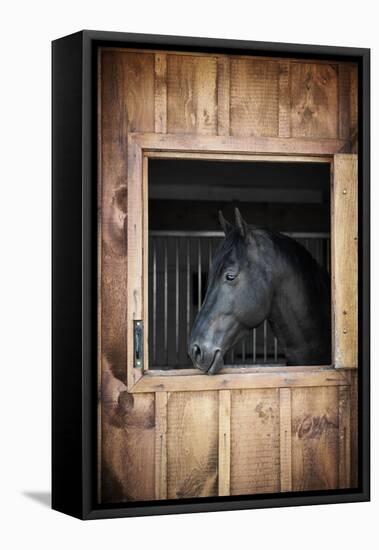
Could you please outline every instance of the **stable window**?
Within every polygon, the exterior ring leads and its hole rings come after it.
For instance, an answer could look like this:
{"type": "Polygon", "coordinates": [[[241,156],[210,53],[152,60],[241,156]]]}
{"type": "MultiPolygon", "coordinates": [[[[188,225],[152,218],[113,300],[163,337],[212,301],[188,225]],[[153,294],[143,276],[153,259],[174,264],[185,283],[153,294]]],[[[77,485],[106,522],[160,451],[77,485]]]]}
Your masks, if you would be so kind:
{"type": "Polygon", "coordinates": [[[310,385],[324,376],[339,376],[334,367],[356,367],[356,333],[357,311],[355,300],[357,250],[356,175],[356,155],[324,155],[311,141],[294,154],[281,140],[271,140],[269,154],[260,143],[253,143],[250,150],[246,151],[246,141],[230,138],[195,138],[164,135],[136,134],[129,137],[128,155],[128,388],[133,391],[186,390],[270,386],[283,374],[294,383],[310,385]],[[238,206],[249,224],[285,233],[302,244],[321,265],[331,272],[331,340],[332,348],[330,364],[291,367],[285,365],[285,356],[267,321],[251,331],[224,356],[224,366],[215,376],[206,376],[193,366],[187,352],[191,327],[203,301],[213,257],[224,235],[218,227],[217,212],[222,209],[226,218],[232,219],[232,208],[238,206]],[[349,247],[350,269],[340,259],[346,257],[346,247],[349,247]],[[335,286],[334,280],[347,282],[335,286]]]}
{"type": "MultiPolygon", "coordinates": [[[[308,250],[321,267],[330,272],[330,164],[326,162],[295,162],[212,160],[180,159],[160,159],[152,158],[148,160],[149,276],[148,317],[149,325],[149,369],[176,369],[193,368],[188,349],[192,326],[204,300],[212,261],[225,236],[218,220],[218,212],[222,211],[225,218],[234,221],[234,207],[238,207],[247,222],[262,228],[283,233],[294,239],[308,250]]],[[[286,358],[266,319],[231,348],[224,357],[224,366],[286,365],[286,358]]],[[[330,300],[325,308],[330,318],[330,300]]]]}

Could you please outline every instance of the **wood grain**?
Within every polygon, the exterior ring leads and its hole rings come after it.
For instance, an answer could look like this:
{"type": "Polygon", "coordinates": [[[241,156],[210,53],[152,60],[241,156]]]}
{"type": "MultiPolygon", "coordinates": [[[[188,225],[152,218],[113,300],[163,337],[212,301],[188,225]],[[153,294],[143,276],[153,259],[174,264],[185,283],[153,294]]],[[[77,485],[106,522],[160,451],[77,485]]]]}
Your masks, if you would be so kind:
{"type": "MultiPolygon", "coordinates": [[[[147,237],[145,229],[146,211],[147,206],[143,199],[143,159],[140,149],[132,143],[128,143],[128,173],[128,183],[127,204],[128,214],[126,223],[127,231],[127,247],[128,253],[127,274],[127,300],[126,304],[127,316],[126,328],[127,338],[127,385],[130,390],[143,373],[142,369],[134,368],[134,323],[138,320],[144,321],[145,302],[144,281],[144,250],[147,237]]],[[[144,327],[144,346],[145,354],[148,345],[146,327],[144,327]]]]}
{"type": "Polygon", "coordinates": [[[271,154],[271,156],[284,154],[297,156],[302,155],[334,155],[350,144],[348,142],[337,139],[304,139],[251,136],[247,137],[223,136],[216,136],[184,134],[179,135],[175,134],[131,133],[128,137],[128,143],[138,145],[141,149],[149,151],[171,151],[196,152],[203,153],[208,152],[230,154],[271,154]]]}
{"type": "Polygon", "coordinates": [[[279,63],[275,61],[270,62],[251,59],[231,58],[230,77],[230,122],[231,134],[235,136],[278,136],[279,106],[278,88],[279,76],[279,63]]]}
{"type": "Polygon", "coordinates": [[[299,491],[329,489],[337,489],[339,482],[339,403],[338,388],[332,387],[323,387],[321,388],[296,388],[292,390],[292,490],[299,491]]]}
{"type": "Polygon", "coordinates": [[[168,421],[167,436],[168,458],[168,498],[180,498],[206,496],[215,496],[218,492],[218,392],[199,391],[190,393],[184,392],[171,393],[168,402],[168,421]]]}
{"type": "Polygon", "coordinates": [[[279,392],[280,400],[280,492],[292,491],[292,449],[291,426],[291,389],[287,388],[280,388],[279,392]]]}
{"type": "Polygon", "coordinates": [[[102,502],[116,502],[150,500],[155,498],[154,483],[155,442],[154,415],[154,394],[148,394],[133,396],[125,391],[120,393],[117,402],[103,402],[102,463],[102,502]]]}
{"type": "Polygon", "coordinates": [[[338,84],[337,65],[330,65],[311,63],[291,63],[291,125],[293,137],[311,138],[336,138],[338,134],[338,84]]]}
{"type": "MultiPolygon", "coordinates": [[[[288,163],[292,162],[303,163],[324,163],[331,164],[333,159],[332,155],[328,154],[323,155],[317,154],[278,154],[240,153],[216,153],[200,151],[195,152],[166,150],[145,150],[143,155],[149,158],[174,159],[186,159],[209,160],[223,161],[244,162],[269,162],[288,163]]],[[[339,142],[342,147],[343,142],[339,142]]]]}
{"type": "Polygon", "coordinates": [[[213,57],[185,56],[167,55],[167,81],[168,107],[167,124],[168,132],[178,134],[217,134],[217,59],[213,57]]]}
{"type": "Polygon", "coordinates": [[[219,374],[215,376],[209,376],[202,374],[176,375],[149,373],[145,374],[130,390],[134,393],[168,391],[172,392],[177,391],[185,392],[252,388],[259,389],[263,388],[333,386],[346,385],[346,377],[344,373],[333,369],[317,370],[310,371],[310,367],[303,367],[302,370],[287,372],[248,372],[232,374],[219,374]]]}
{"type": "Polygon", "coordinates": [[[342,386],[338,388],[339,405],[339,488],[349,488],[351,485],[351,440],[350,442],[351,434],[350,418],[351,412],[350,386],[342,386]]]}
{"type": "Polygon", "coordinates": [[[346,63],[340,63],[338,66],[338,82],[339,102],[338,106],[339,116],[339,137],[342,139],[350,139],[350,117],[351,113],[350,109],[351,93],[351,66],[346,63]]]}
{"type": "Polygon", "coordinates": [[[125,223],[127,215],[127,159],[126,152],[128,131],[150,131],[154,128],[153,111],[154,86],[153,75],[153,56],[144,54],[137,56],[126,54],[121,55],[108,51],[102,54],[102,79],[99,93],[101,100],[101,152],[100,197],[99,212],[101,217],[99,226],[102,241],[101,252],[102,277],[101,298],[101,314],[102,324],[101,331],[102,351],[107,358],[116,377],[126,381],[126,347],[125,330],[127,298],[126,280],[127,258],[125,223]],[[145,108],[141,108],[139,97],[144,98],[145,108]],[[126,84],[133,81],[131,89],[126,84]]]}
{"type": "Polygon", "coordinates": [[[155,56],[155,133],[167,133],[167,55],[160,53],[156,53],[155,56]]]}
{"type": "Polygon", "coordinates": [[[350,399],[351,404],[350,425],[351,430],[350,439],[350,453],[351,475],[351,487],[354,488],[358,487],[358,469],[359,465],[358,450],[359,433],[358,429],[359,425],[358,420],[359,411],[358,392],[358,374],[357,370],[350,370],[351,384],[350,388],[351,392],[350,399]]]}
{"type": "Polygon", "coordinates": [[[271,492],[278,492],[280,488],[280,445],[279,422],[279,389],[270,389],[266,390],[236,390],[232,391],[231,412],[231,484],[230,491],[232,495],[253,494],[271,492]]]}
{"type": "Polygon", "coordinates": [[[334,363],[336,368],[356,368],[358,359],[358,222],[358,195],[357,156],[344,154],[335,156],[334,164],[333,191],[332,242],[332,287],[334,311],[334,363]]]}
{"type": "Polygon", "coordinates": [[[219,496],[230,495],[230,460],[231,456],[230,443],[231,434],[230,427],[231,403],[231,392],[227,390],[221,390],[219,393],[219,441],[218,464],[218,492],[219,496]]]}
{"type": "Polygon", "coordinates": [[[217,131],[218,135],[229,135],[230,131],[230,58],[226,56],[224,57],[219,57],[218,60],[217,89],[217,114],[218,122],[217,131]]]}
{"type": "Polygon", "coordinates": [[[278,132],[279,137],[291,137],[291,106],[290,83],[290,63],[288,61],[279,63],[279,109],[278,132]]]}
{"type": "Polygon", "coordinates": [[[160,392],[155,395],[155,499],[167,499],[167,410],[168,394],[165,392],[160,392]]]}
{"type": "Polygon", "coordinates": [[[153,395],[129,396],[125,393],[127,357],[126,334],[127,291],[127,247],[125,230],[127,215],[127,136],[129,131],[154,131],[154,55],[147,54],[116,53],[112,51],[103,51],[100,58],[101,62],[99,125],[101,136],[99,187],[99,228],[101,257],[99,263],[101,267],[99,299],[100,304],[101,384],[102,411],[101,418],[101,502],[115,502],[121,500],[144,500],[153,498],[154,462],[154,422],[153,395]],[[141,471],[145,477],[139,481],[141,471]],[[143,458],[148,461],[144,465],[143,458]]]}
{"type": "Polygon", "coordinates": [[[356,154],[358,151],[358,68],[357,64],[352,64],[350,68],[350,130],[351,152],[356,154]]]}
{"type": "MultiPolygon", "coordinates": [[[[213,160],[245,160],[269,160],[327,162],[338,152],[357,148],[358,100],[357,66],[352,64],[203,54],[105,49],[100,52],[99,89],[99,276],[99,360],[101,364],[99,453],[102,503],[112,502],[332,488],[357,485],[357,372],[302,367],[286,371],[226,372],[214,377],[184,372],[177,375],[147,374],[138,380],[133,369],[131,319],[148,315],[143,279],[147,226],[146,212],[141,216],[146,198],[147,179],[141,180],[148,155],[202,155],[213,160]],[[133,375],[128,385],[127,368],[133,375]]],[[[356,222],[356,156],[337,154],[334,164],[334,191],[342,189],[342,195],[335,194],[333,229],[334,238],[333,297],[336,308],[336,367],[356,366],[356,280],[356,245],[354,229],[356,222]]]]}

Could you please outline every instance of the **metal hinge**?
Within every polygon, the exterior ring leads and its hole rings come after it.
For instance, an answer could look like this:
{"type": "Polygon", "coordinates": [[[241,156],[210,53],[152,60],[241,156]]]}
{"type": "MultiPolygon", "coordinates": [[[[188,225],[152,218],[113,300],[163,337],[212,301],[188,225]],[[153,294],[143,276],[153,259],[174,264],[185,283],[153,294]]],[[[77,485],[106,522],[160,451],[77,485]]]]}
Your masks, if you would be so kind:
{"type": "Polygon", "coordinates": [[[134,368],[143,368],[143,320],[135,320],[134,323],[134,368]]]}

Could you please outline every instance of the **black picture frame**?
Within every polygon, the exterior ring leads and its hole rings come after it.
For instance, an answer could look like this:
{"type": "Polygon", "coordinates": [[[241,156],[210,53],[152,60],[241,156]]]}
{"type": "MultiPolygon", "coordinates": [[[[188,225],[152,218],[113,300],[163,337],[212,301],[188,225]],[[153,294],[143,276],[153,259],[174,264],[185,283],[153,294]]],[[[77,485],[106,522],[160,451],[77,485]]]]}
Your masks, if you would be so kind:
{"type": "Polygon", "coordinates": [[[52,72],[53,118],[52,133],[53,235],[52,348],[52,508],[85,520],[90,519],[305,505],[368,501],[370,497],[370,206],[370,49],[290,44],[106,32],[85,30],[54,41],[52,45],[52,72]],[[96,109],[97,100],[96,73],[97,47],[107,45],[122,47],[176,49],[207,52],[238,53],[302,58],[337,59],[359,63],[359,267],[359,487],[355,489],[222,497],[126,503],[118,505],[97,506],[95,497],[96,469],[97,346],[96,314],[97,260],[96,180],[97,176],[96,109]]]}

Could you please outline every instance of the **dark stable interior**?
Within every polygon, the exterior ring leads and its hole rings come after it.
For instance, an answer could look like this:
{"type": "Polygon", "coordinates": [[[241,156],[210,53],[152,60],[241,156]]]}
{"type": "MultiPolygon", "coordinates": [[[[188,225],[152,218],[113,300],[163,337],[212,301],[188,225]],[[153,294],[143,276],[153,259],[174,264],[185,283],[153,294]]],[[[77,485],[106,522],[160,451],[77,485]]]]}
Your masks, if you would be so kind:
{"type": "MultiPolygon", "coordinates": [[[[326,163],[241,162],[176,159],[150,159],[148,167],[149,221],[149,368],[164,369],[193,368],[187,353],[188,334],[205,294],[209,265],[223,236],[218,220],[218,210],[222,211],[227,220],[234,222],[234,206],[239,208],[244,219],[250,224],[277,231],[288,233],[306,247],[320,263],[329,269],[330,259],[330,166],[326,163]]],[[[225,357],[225,366],[236,365],[243,366],[285,364],[285,359],[270,329],[269,324],[265,322],[231,350],[225,357]]]]}

